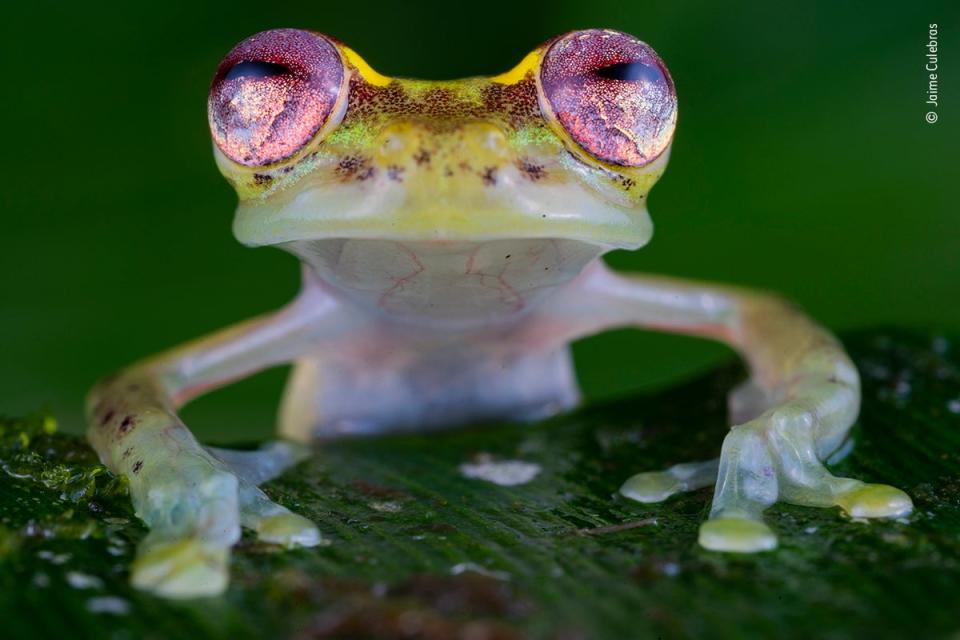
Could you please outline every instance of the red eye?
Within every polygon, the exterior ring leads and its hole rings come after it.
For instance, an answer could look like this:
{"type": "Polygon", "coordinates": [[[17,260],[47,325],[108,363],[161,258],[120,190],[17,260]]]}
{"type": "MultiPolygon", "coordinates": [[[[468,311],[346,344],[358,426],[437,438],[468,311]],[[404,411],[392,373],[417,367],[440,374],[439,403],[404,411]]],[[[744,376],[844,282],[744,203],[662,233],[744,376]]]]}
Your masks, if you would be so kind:
{"type": "Polygon", "coordinates": [[[338,50],[326,37],[315,33],[292,29],[277,29],[256,34],[245,40],[228,53],[215,74],[208,99],[208,118],[213,139],[221,151],[234,162],[248,166],[261,166],[277,162],[293,155],[312,139],[329,117],[340,93],[344,70],[338,50]]]}
{"type": "Polygon", "coordinates": [[[586,30],[567,34],[557,39],[548,49],[541,64],[540,80],[544,95],[557,119],[577,144],[597,159],[617,165],[640,167],[657,158],[669,145],[676,122],[677,101],[672,80],[662,61],[648,45],[627,34],[606,30],[586,30]]]}

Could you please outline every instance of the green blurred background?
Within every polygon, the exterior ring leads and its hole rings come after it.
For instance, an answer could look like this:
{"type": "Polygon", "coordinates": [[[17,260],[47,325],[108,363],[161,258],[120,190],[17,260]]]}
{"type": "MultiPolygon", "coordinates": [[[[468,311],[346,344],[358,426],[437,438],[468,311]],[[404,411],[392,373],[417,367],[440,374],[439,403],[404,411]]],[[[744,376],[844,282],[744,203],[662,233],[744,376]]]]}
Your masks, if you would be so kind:
{"type": "MultiPolygon", "coordinates": [[[[273,249],[244,249],[229,234],[235,196],[213,167],[204,105],[209,79],[223,53],[252,32],[284,25],[317,29],[341,38],[384,73],[440,79],[505,71],[541,41],[561,31],[597,25],[625,30],[652,44],[668,64],[678,88],[681,112],[671,165],[649,203],[658,230],[651,245],[638,253],[609,256],[614,266],[777,289],[793,298],[833,329],[890,324],[960,330],[960,236],[956,208],[960,43],[957,8],[946,3],[746,3],[614,1],[441,3],[273,2],[218,2],[116,4],[7,3],[0,28],[4,59],[2,105],[4,186],[0,191],[4,243],[0,258],[0,413],[19,414],[44,405],[55,410],[68,430],[80,431],[83,395],[96,378],[146,355],[285,303],[298,289],[295,259],[273,249]],[[927,125],[925,50],[930,22],[940,24],[942,82],[938,123],[927,125]]],[[[576,352],[585,389],[591,398],[606,397],[688,376],[730,356],[723,347],[683,338],[620,332],[580,343],[576,352]]],[[[208,439],[248,439],[269,434],[286,371],[274,370],[215,393],[185,410],[186,420],[208,439]]]]}

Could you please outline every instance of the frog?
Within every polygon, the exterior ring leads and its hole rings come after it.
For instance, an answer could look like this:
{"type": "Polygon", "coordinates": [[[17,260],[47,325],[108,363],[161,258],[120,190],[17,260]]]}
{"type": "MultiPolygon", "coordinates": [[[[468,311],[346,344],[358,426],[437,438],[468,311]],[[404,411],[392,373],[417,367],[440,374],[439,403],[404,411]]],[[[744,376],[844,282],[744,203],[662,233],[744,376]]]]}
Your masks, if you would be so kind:
{"type": "Polygon", "coordinates": [[[774,550],[779,539],[763,512],[778,502],[822,508],[837,507],[853,519],[902,518],[912,511],[911,497],[897,488],[832,475],[824,461],[846,446],[861,403],[859,373],[837,338],[776,293],[614,270],[602,258],[612,250],[638,250],[653,237],[647,195],[667,167],[677,123],[677,92],[670,72],[653,48],[630,34],[606,28],[561,33],[536,48],[500,75],[433,82],[382,75],[342,41],[309,29],[271,29],[243,40],[226,55],[214,74],[207,103],[215,164],[239,197],[232,232],[243,245],[277,247],[295,256],[302,266],[300,292],[283,308],[141,361],[97,382],[87,399],[88,441],[111,472],[126,477],[136,514],[148,528],[131,564],[130,579],[136,587],[170,599],[215,596],[228,588],[231,550],[246,529],[262,543],[295,549],[328,544],[317,524],[270,499],[260,486],[309,456],[325,439],[423,431],[493,421],[528,423],[573,410],[582,402],[569,346],[576,340],[612,329],[652,330],[720,341],[744,361],[748,378],[729,392],[729,428],[716,459],[681,462],[664,469],[638,469],[611,495],[649,505],[677,494],[714,487],[709,514],[700,525],[696,541],[706,552],[753,553],[774,550]],[[251,451],[203,446],[177,414],[185,402],[271,366],[293,365],[277,418],[279,438],[251,451]]]}

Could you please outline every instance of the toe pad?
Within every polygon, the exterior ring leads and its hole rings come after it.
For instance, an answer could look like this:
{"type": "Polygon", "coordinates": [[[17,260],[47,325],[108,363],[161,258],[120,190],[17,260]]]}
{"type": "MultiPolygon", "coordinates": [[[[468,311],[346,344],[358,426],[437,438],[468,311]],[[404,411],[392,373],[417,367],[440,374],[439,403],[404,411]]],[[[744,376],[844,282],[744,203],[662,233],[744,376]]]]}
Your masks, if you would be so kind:
{"type": "Polygon", "coordinates": [[[907,515],[912,511],[913,505],[911,499],[902,491],[891,486],[879,484],[866,484],[850,490],[837,496],[836,501],[841,508],[853,518],[895,518],[907,515]]]}
{"type": "Polygon", "coordinates": [[[724,517],[709,520],[701,525],[699,533],[699,544],[709,550],[730,552],[749,553],[771,550],[777,547],[777,538],[767,525],[760,521],[741,518],[724,517]]]}
{"type": "Polygon", "coordinates": [[[620,494],[628,498],[644,503],[652,503],[661,502],[677,492],[678,488],[676,479],[664,472],[647,472],[631,476],[619,489],[620,494]]]}

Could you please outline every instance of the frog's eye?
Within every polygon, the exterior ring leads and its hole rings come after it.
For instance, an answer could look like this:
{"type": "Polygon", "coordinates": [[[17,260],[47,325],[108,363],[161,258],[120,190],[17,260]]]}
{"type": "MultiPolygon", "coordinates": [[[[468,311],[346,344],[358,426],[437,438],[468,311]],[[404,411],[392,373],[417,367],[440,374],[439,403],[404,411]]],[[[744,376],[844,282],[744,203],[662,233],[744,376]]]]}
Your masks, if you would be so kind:
{"type": "Polygon", "coordinates": [[[311,140],[333,113],[344,84],[344,67],[337,47],[326,37],[316,33],[292,29],[278,29],[259,33],[243,41],[227,54],[214,76],[208,100],[208,119],[214,141],[221,151],[234,162],[248,166],[262,166],[280,161],[293,155],[311,140]]]}
{"type": "Polygon", "coordinates": [[[541,64],[539,78],[543,96],[550,111],[576,144],[596,159],[616,165],[639,167],[650,163],[668,147],[676,124],[677,101],[672,80],[662,61],[648,45],[627,34],[606,30],[588,30],[569,33],[560,37],[548,47],[541,64]]]}

